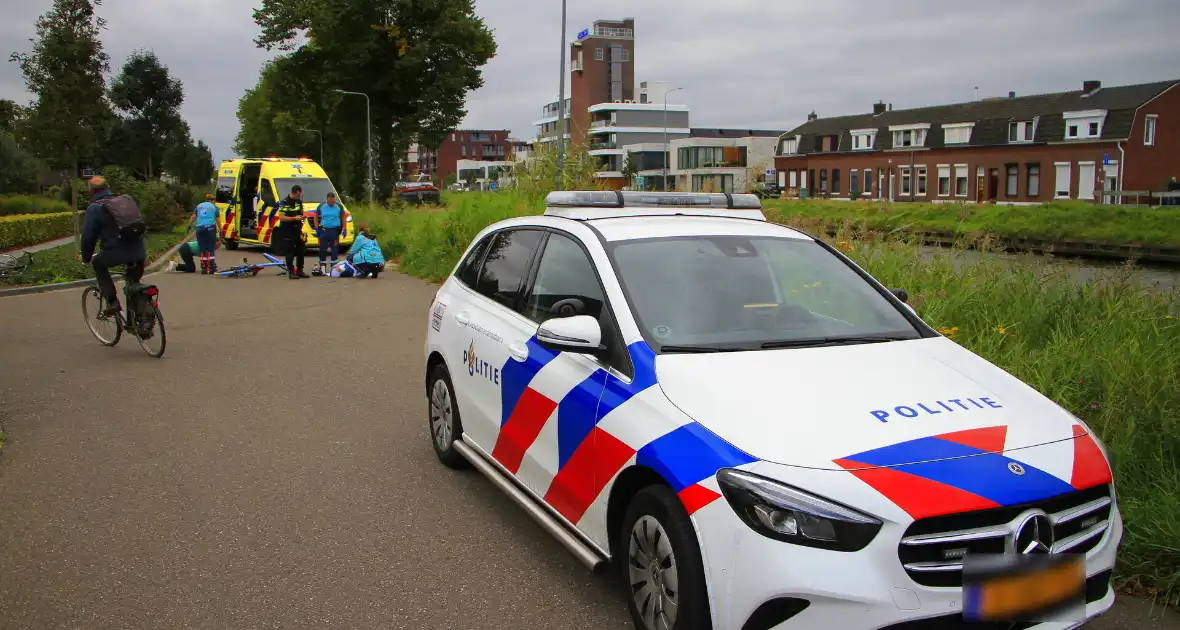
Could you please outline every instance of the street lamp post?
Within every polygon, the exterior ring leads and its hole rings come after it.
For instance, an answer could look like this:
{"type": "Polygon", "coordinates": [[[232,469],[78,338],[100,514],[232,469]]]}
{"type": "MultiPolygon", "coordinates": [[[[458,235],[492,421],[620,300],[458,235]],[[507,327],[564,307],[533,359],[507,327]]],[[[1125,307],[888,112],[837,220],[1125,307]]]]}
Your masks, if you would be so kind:
{"type": "Polygon", "coordinates": [[[318,130],[300,128],[299,131],[310,133],[315,133],[319,138],[320,151],[319,152],[319,162],[321,167],[325,166],[324,165],[324,161],[323,142],[322,132],[318,130]]]}
{"type": "Polygon", "coordinates": [[[566,21],[567,17],[566,0],[562,0],[561,37],[560,63],[561,67],[559,82],[558,116],[557,129],[557,171],[556,180],[557,190],[563,190],[564,147],[565,103],[566,53],[566,21]]]}
{"type": "Polygon", "coordinates": [[[335,89],[334,91],[342,94],[357,95],[363,96],[366,101],[366,121],[367,143],[367,183],[369,203],[373,205],[374,199],[373,165],[372,164],[373,158],[371,138],[371,117],[370,100],[368,95],[364,93],[335,89]]]}
{"type": "Polygon", "coordinates": [[[664,95],[664,154],[663,185],[664,191],[668,191],[668,173],[669,151],[667,117],[667,99],[669,94],[673,92],[684,90],[685,88],[680,87],[666,91],[664,95]]]}

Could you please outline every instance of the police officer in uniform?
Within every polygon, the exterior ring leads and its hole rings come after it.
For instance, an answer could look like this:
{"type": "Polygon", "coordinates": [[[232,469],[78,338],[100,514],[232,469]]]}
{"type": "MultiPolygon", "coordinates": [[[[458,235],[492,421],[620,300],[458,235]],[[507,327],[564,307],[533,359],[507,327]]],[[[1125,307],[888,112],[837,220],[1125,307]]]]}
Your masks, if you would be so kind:
{"type": "Polygon", "coordinates": [[[302,232],[305,218],[302,201],[302,188],[298,185],[292,187],[291,192],[279,205],[276,218],[280,223],[275,229],[272,245],[276,252],[285,256],[289,279],[309,278],[303,271],[306,245],[306,235],[302,232]]]}

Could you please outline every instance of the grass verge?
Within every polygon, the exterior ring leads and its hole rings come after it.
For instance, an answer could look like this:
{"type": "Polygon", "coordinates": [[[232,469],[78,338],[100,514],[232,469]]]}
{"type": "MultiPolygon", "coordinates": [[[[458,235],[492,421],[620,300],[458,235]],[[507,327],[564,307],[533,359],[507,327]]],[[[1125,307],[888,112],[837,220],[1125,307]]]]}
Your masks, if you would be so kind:
{"type": "MultiPolygon", "coordinates": [[[[1029,384],[1089,424],[1108,446],[1113,462],[1126,531],[1117,576],[1119,586],[1144,594],[1160,595],[1173,606],[1180,605],[1180,321],[1180,291],[1164,293],[1146,288],[1132,278],[1130,266],[1101,273],[1095,280],[1083,283],[1069,277],[1067,269],[1047,258],[1026,257],[1028,264],[1014,265],[1002,259],[987,258],[955,267],[961,253],[949,248],[923,256],[916,242],[852,229],[846,222],[834,242],[864,268],[888,286],[905,288],[922,317],[950,338],[1029,384]]],[[[540,212],[540,207],[507,193],[447,196],[445,208],[409,209],[398,212],[377,208],[356,208],[357,221],[369,223],[390,259],[399,260],[402,271],[431,280],[445,279],[477,232],[489,224],[505,218],[540,212]]],[[[807,228],[798,218],[778,216],[779,220],[807,228]]]]}
{"type": "MultiPolygon", "coordinates": [[[[20,274],[0,281],[0,286],[27,286],[59,283],[85,279],[94,277],[93,268],[76,260],[77,250],[73,242],[69,244],[33,253],[33,265],[20,274]]],[[[168,232],[150,233],[145,238],[149,264],[176,244],[185,236],[183,227],[168,232]]]]}
{"type": "Polygon", "coordinates": [[[951,235],[979,237],[985,234],[1003,237],[1027,237],[1050,240],[1067,239],[1126,244],[1180,245],[1180,207],[1154,207],[1144,208],[1062,201],[1030,206],[960,204],[854,202],[815,200],[764,200],[763,205],[768,218],[780,222],[803,219],[817,219],[829,224],[849,221],[872,230],[909,232],[930,231],[951,235]]]}

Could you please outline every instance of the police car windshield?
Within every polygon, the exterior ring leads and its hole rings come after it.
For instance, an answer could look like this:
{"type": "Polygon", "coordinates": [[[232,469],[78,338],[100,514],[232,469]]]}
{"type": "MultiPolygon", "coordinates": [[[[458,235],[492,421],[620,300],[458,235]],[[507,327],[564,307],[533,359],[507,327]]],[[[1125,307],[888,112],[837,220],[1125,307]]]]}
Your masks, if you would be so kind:
{"type": "Polygon", "coordinates": [[[814,241],[769,237],[691,236],[623,241],[610,246],[610,254],[642,333],[657,352],[666,345],[669,352],[806,347],[918,338],[922,335],[901,312],[849,266],[814,241]]]}
{"type": "Polygon", "coordinates": [[[312,203],[316,204],[325,201],[329,192],[336,192],[328,178],[280,178],[275,180],[275,186],[281,198],[289,195],[293,186],[298,185],[302,187],[303,191],[302,202],[307,203],[312,203]]]}

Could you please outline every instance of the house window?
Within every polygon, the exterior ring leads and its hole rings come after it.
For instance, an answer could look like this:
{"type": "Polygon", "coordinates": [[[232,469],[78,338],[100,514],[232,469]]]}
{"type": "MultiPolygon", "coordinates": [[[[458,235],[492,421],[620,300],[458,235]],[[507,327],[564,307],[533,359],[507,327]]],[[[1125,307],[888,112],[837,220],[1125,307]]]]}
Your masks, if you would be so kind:
{"type": "Polygon", "coordinates": [[[938,165],[938,195],[943,197],[950,196],[951,188],[951,170],[949,165],[938,165]]]}
{"type": "Polygon", "coordinates": [[[1078,137],[1078,125],[1074,124],[1068,126],[1068,137],[1073,138],[1078,137]]]}
{"type": "Polygon", "coordinates": [[[1033,163],[1027,165],[1027,169],[1026,173],[1027,177],[1027,194],[1029,198],[1035,198],[1039,196],[1039,188],[1040,168],[1039,164],[1033,163]]]}
{"type": "Polygon", "coordinates": [[[814,188],[816,180],[816,176],[815,169],[809,169],[807,177],[807,182],[811,182],[809,187],[805,182],[804,187],[808,189],[811,194],[815,192],[814,188]]]}
{"type": "Polygon", "coordinates": [[[466,159],[467,155],[467,146],[468,145],[465,144],[461,145],[461,157],[466,159]]]}
{"type": "Polygon", "coordinates": [[[1060,198],[1069,198],[1071,187],[1071,163],[1067,162],[1055,163],[1055,197],[1060,198]]]}
{"type": "Polygon", "coordinates": [[[798,139],[793,137],[792,139],[785,139],[782,144],[782,155],[791,155],[796,153],[797,149],[798,139]]]}
{"type": "Polygon", "coordinates": [[[855,168],[850,171],[849,183],[850,185],[850,196],[855,197],[859,196],[859,185],[858,172],[855,168]]]}
{"type": "Polygon", "coordinates": [[[604,59],[604,55],[603,48],[595,48],[594,59],[597,61],[601,61],[604,59]]]}
{"type": "Polygon", "coordinates": [[[827,169],[820,169],[820,193],[828,193],[828,173],[827,169]]]}
{"type": "Polygon", "coordinates": [[[831,152],[836,150],[837,142],[835,136],[823,136],[821,139],[821,152],[831,152]]]}
{"type": "Polygon", "coordinates": [[[853,150],[868,150],[872,149],[875,141],[876,129],[866,129],[864,130],[854,130],[850,131],[853,145],[853,150]]]}
{"type": "Polygon", "coordinates": [[[1034,121],[1019,121],[1009,123],[1009,142],[1014,143],[1029,142],[1033,141],[1035,128],[1034,121]]]}
{"type": "Polygon", "coordinates": [[[954,166],[955,176],[955,194],[959,197],[966,197],[968,193],[968,164],[957,164],[954,166]]]}
{"type": "Polygon", "coordinates": [[[944,125],[944,144],[965,144],[969,142],[973,126],[970,124],[954,124],[952,125],[944,125]]]}
{"type": "Polygon", "coordinates": [[[901,187],[900,192],[904,195],[912,195],[912,185],[910,168],[905,167],[900,169],[901,177],[901,187]]]}
{"type": "Polygon", "coordinates": [[[790,170],[788,174],[789,187],[794,188],[798,186],[798,173],[794,170],[790,170]]]}
{"type": "Polygon", "coordinates": [[[918,147],[923,146],[927,131],[926,129],[904,129],[902,130],[893,130],[894,140],[893,144],[894,148],[909,147],[913,146],[918,147]]]}
{"type": "Polygon", "coordinates": [[[1095,122],[1089,122],[1089,135],[1092,137],[1099,137],[1099,123],[1095,122]]]}
{"type": "Polygon", "coordinates": [[[842,192],[840,184],[840,169],[833,169],[832,174],[832,190],[835,195],[839,196],[842,192]]]}
{"type": "Polygon", "coordinates": [[[623,48],[621,51],[621,55],[620,60],[623,62],[630,62],[630,53],[628,49],[623,48]]]}
{"type": "Polygon", "coordinates": [[[1012,198],[1016,197],[1018,194],[1018,189],[1019,169],[1017,164],[1008,164],[1006,167],[1006,196],[1012,198]]]}
{"type": "Polygon", "coordinates": [[[924,196],[927,194],[927,169],[924,165],[917,167],[917,194],[924,196]]]}
{"type": "Polygon", "coordinates": [[[864,190],[865,194],[871,194],[873,189],[873,169],[865,169],[864,174],[864,190]]]}
{"type": "Polygon", "coordinates": [[[1155,143],[1157,115],[1145,115],[1144,146],[1154,146],[1155,143]]]}

